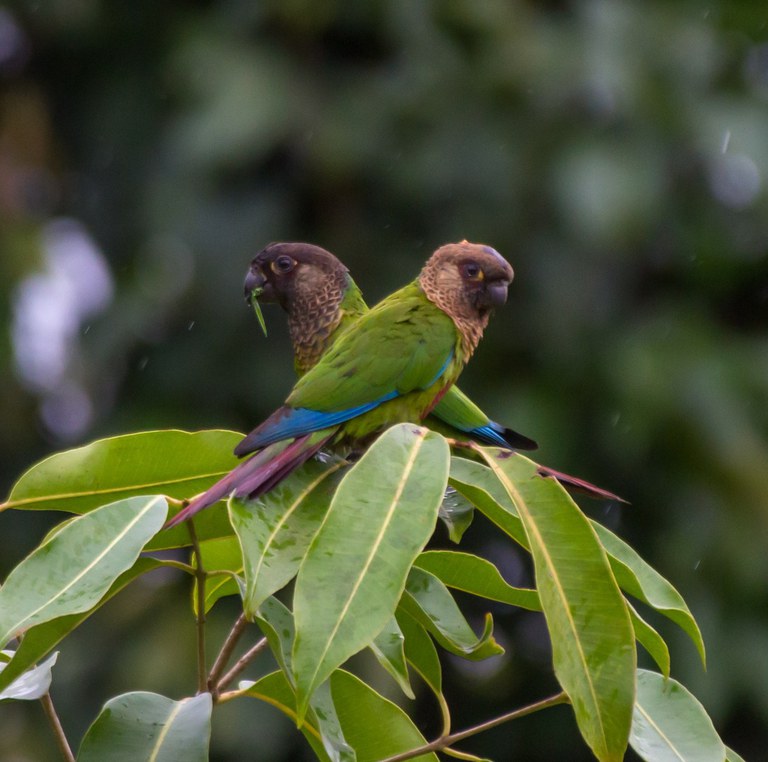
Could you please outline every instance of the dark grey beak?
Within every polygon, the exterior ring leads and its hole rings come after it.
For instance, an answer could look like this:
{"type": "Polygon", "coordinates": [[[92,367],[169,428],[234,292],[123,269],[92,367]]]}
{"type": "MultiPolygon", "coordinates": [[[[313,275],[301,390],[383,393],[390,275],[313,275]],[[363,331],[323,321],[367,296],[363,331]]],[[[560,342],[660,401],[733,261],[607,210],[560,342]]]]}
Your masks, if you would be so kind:
{"type": "Polygon", "coordinates": [[[252,267],[247,274],[244,283],[244,294],[246,303],[250,305],[254,297],[258,298],[264,291],[267,282],[260,268],[254,268],[252,267]]]}
{"type": "Polygon", "coordinates": [[[507,300],[509,281],[504,280],[487,282],[486,287],[486,299],[488,307],[499,307],[505,304],[506,300],[507,300]]]}

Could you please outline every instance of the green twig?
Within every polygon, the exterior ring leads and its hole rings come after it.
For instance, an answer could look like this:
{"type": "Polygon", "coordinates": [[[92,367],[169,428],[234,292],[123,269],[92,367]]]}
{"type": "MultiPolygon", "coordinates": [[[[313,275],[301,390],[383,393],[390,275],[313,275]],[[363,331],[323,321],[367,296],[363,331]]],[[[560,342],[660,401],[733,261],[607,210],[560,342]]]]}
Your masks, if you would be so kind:
{"type": "Polygon", "coordinates": [[[230,658],[238,641],[245,629],[247,622],[244,614],[240,614],[223,644],[219,653],[212,667],[207,680],[207,687],[216,702],[218,695],[218,681],[230,658]]]}
{"type": "Polygon", "coordinates": [[[564,691],[550,697],[505,714],[501,716],[459,732],[449,735],[444,735],[433,741],[420,747],[387,758],[381,762],[402,762],[431,752],[444,750],[456,743],[477,734],[493,728],[510,721],[556,705],[570,701],[564,691]]]}
{"type": "Polygon", "coordinates": [[[199,543],[193,521],[189,520],[187,524],[195,557],[196,597],[197,608],[196,617],[197,647],[197,672],[198,694],[207,691],[205,645],[205,626],[206,622],[205,607],[205,590],[207,575],[203,567],[202,557],[199,543]]]}
{"type": "Polygon", "coordinates": [[[76,759],[72,752],[59,718],[52,701],[50,693],[46,693],[40,699],[42,706],[50,724],[63,759],[67,762],[76,762],[76,759]]]}

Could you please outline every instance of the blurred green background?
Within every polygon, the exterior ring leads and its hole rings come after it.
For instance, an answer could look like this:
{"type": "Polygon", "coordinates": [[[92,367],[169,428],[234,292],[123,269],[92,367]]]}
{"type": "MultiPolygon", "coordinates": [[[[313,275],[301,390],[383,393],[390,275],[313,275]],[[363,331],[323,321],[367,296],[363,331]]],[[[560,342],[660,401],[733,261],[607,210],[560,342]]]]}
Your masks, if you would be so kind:
{"type": "MultiPolygon", "coordinates": [[[[758,2],[370,0],[362,3],[303,0],[109,3],[100,0],[0,3],[0,304],[7,327],[0,335],[0,485],[5,493],[22,469],[52,451],[102,436],[150,428],[250,428],[282,401],[294,378],[282,316],[271,308],[266,341],[242,298],[242,282],[250,257],[272,240],[307,240],[331,249],[349,265],[370,303],[410,280],[438,244],[463,238],[492,244],[512,262],[517,277],[461,384],[495,418],[539,440],[538,461],[592,480],[630,499],[626,507],[582,503],[587,511],[619,532],[682,591],[702,627],[710,654],[706,673],[684,636],[654,620],[672,642],[673,674],[703,701],[725,740],[748,759],[765,758],[768,738],[768,6],[758,2]]],[[[186,582],[171,574],[138,584],[109,604],[62,648],[52,693],[74,745],[108,696],[144,688],[177,697],[194,691],[194,639],[186,582]]],[[[546,632],[538,615],[498,611],[498,635],[509,655],[488,665],[450,662],[448,691],[457,730],[552,692],[546,632]]],[[[224,708],[214,721],[214,761],[309,759],[304,741],[274,709],[254,702],[224,708]]],[[[559,708],[479,736],[464,747],[500,760],[589,760],[567,709],[559,708]]],[[[38,705],[0,706],[0,758],[12,762],[57,758],[38,705]]],[[[61,516],[9,512],[0,516],[0,571],[4,576],[61,516]]],[[[514,584],[528,573],[514,551],[478,520],[466,541],[495,560],[514,584]]],[[[438,731],[437,712],[425,694],[414,715],[428,737],[438,731]]],[[[225,601],[211,623],[213,645],[236,615],[225,601]]]]}

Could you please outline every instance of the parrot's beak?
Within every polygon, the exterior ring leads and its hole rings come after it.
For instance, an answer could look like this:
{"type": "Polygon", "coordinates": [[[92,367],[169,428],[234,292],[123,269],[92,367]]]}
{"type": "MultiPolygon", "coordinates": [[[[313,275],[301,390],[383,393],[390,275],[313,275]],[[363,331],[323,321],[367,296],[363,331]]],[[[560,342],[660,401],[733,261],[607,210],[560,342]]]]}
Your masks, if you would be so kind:
{"type": "Polygon", "coordinates": [[[485,291],[485,300],[488,307],[500,307],[506,303],[508,292],[509,281],[505,280],[487,281],[485,291]]]}
{"type": "Polygon", "coordinates": [[[246,303],[250,305],[254,299],[258,299],[263,292],[267,282],[260,268],[256,267],[252,267],[247,274],[244,283],[244,294],[246,303]]]}

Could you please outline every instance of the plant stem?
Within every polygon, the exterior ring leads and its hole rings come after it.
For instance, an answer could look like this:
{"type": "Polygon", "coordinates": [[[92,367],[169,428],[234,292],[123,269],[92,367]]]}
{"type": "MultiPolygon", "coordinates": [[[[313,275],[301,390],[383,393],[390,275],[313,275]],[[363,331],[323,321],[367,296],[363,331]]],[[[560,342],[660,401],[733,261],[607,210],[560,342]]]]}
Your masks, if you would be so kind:
{"type": "Polygon", "coordinates": [[[208,676],[207,683],[207,688],[212,694],[214,701],[216,701],[218,694],[218,690],[217,683],[231,656],[238,641],[245,629],[247,622],[244,614],[240,614],[225,640],[208,676]]]}
{"type": "Polygon", "coordinates": [[[267,643],[266,636],[260,640],[236,662],[234,666],[221,678],[216,687],[216,694],[221,693],[246,667],[255,657],[261,651],[266,647],[267,643]]]}
{"type": "Polygon", "coordinates": [[[550,697],[510,712],[488,721],[459,732],[442,736],[435,740],[420,747],[387,758],[381,762],[401,762],[430,752],[443,750],[462,740],[512,720],[517,719],[549,707],[570,701],[564,691],[550,697]]]}
{"type": "Polygon", "coordinates": [[[207,575],[203,567],[201,551],[193,521],[189,520],[187,524],[190,535],[193,551],[196,561],[195,565],[197,613],[196,618],[197,646],[197,672],[198,694],[207,691],[205,645],[205,625],[206,621],[205,610],[205,587],[207,575]]]}
{"type": "Polygon", "coordinates": [[[50,693],[46,693],[40,699],[42,705],[50,724],[63,759],[67,762],[77,762],[69,744],[59,718],[52,701],[50,693]]]}

